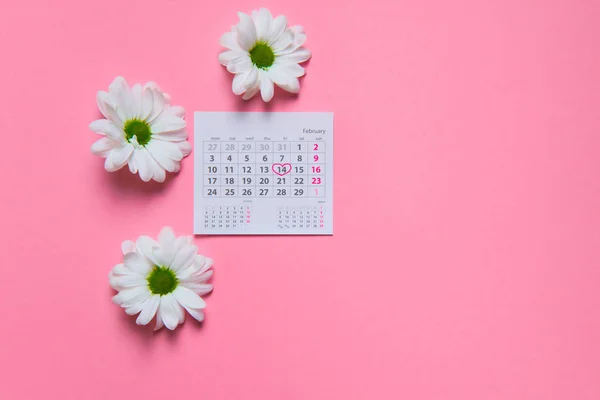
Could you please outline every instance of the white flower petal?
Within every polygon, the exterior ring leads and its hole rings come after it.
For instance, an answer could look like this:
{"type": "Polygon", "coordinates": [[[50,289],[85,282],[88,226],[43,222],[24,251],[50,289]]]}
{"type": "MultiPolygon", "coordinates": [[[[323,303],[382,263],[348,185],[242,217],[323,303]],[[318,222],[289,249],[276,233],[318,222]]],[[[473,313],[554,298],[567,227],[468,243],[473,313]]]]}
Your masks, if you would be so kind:
{"type": "Polygon", "coordinates": [[[153,97],[153,107],[152,111],[148,117],[146,118],[146,122],[151,124],[155,120],[162,114],[164,110],[167,106],[167,100],[164,93],[157,89],[152,89],[153,97]]]}
{"type": "Polygon", "coordinates": [[[236,32],[227,32],[221,36],[220,41],[221,46],[228,48],[234,51],[244,52],[243,51],[243,50],[240,46],[236,32]]]}
{"type": "Polygon", "coordinates": [[[271,25],[271,29],[268,42],[271,45],[278,40],[281,35],[285,30],[287,25],[287,18],[282,15],[275,17],[271,25]]]}
{"type": "Polygon", "coordinates": [[[107,119],[112,121],[116,123],[117,125],[122,126],[124,121],[121,119],[115,109],[115,107],[113,104],[112,97],[108,93],[100,90],[97,94],[97,104],[101,112],[107,119]]]}
{"type": "Polygon", "coordinates": [[[159,308],[156,315],[156,325],[154,329],[154,331],[156,331],[162,329],[164,326],[163,319],[162,321],[162,316],[160,310],[160,305],[159,303],[159,308]]]}
{"type": "Polygon", "coordinates": [[[158,236],[158,243],[159,243],[161,247],[165,247],[174,248],[176,238],[174,232],[172,228],[167,226],[168,227],[163,227],[158,236]]]}
{"type": "Polygon", "coordinates": [[[116,102],[115,109],[123,121],[134,118],[136,117],[133,100],[132,90],[131,89],[123,77],[120,76],[115,78],[109,87],[109,93],[112,95],[116,102]]]}
{"type": "Polygon", "coordinates": [[[248,75],[245,80],[245,83],[246,89],[249,88],[256,86],[259,78],[259,72],[258,68],[254,67],[249,70],[248,75]]]}
{"type": "Polygon", "coordinates": [[[142,106],[142,88],[140,84],[136,84],[131,88],[133,103],[132,101],[132,106],[133,112],[136,118],[138,118],[141,116],[142,106]]]}
{"type": "Polygon", "coordinates": [[[124,146],[119,148],[114,149],[110,154],[111,158],[111,162],[116,166],[120,166],[119,168],[127,164],[128,160],[132,154],[134,149],[132,143],[128,143],[124,146]]]}
{"type": "Polygon", "coordinates": [[[180,285],[189,289],[195,293],[200,296],[210,293],[213,289],[213,285],[211,284],[206,283],[188,282],[182,282],[180,285]]]}
{"type": "Polygon", "coordinates": [[[305,69],[296,63],[285,62],[280,60],[279,60],[275,62],[274,67],[276,66],[279,68],[283,69],[287,75],[298,78],[299,77],[304,76],[305,72],[305,69]]]}
{"type": "Polygon", "coordinates": [[[180,285],[174,290],[173,294],[178,303],[186,309],[201,309],[206,307],[205,301],[199,296],[191,290],[180,285]]]}
{"type": "Polygon", "coordinates": [[[171,265],[171,269],[172,269],[176,272],[182,269],[189,267],[194,261],[198,251],[198,247],[192,244],[184,246],[180,251],[179,250],[176,254],[171,265]]]}
{"type": "MultiPolygon", "coordinates": [[[[170,156],[170,151],[173,147],[177,148],[177,145],[167,142],[163,143],[158,140],[153,140],[145,146],[152,157],[166,170],[170,172],[175,172],[176,168],[176,162],[170,156]]],[[[173,149],[173,155],[176,156],[177,154],[173,149]]]]}
{"type": "Polygon", "coordinates": [[[267,40],[269,37],[271,28],[271,24],[273,20],[273,18],[269,10],[265,8],[261,8],[258,12],[255,21],[257,36],[257,40],[267,40]]]}
{"type": "Polygon", "coordinates": [[[124,256],[124,263],[125,267],[143,276],[147,276],[150,272],[152,270],[153,266],[146,257],[136,252],[132,252],[134,253],[129,253],[124,256]]]}
{"type": "Polygon", "coordinates": [[[276,56],[287,47],[291,45],[293,42],[294,37],[293,33],[289,31],[284,31],[280,36],[275,42],[271,45],[276,56]]]}
{"type": "Polygon", "coordinates": [[[251,17],[244,13],[238,11],[238,16],[240,20],[236,28],[237,28],[238,40],[242,49],[247,51],[251,50],[257,41],[257,34],[255,25],[251,17]]]}
{"type": "Polygon", "coordinates": [[[124,132],[113,122],[107,119],[100,119],[92,122],[89,126],[90,130],[96,133],[105,135],[110,138],[121,143],[124,142],[124,132]]]}
{"type": "Polygon", "coordinates": [[[167,108],[164,112],[170,115],[182,118],[186,117],[185,116],[185,111],[184,107],[180,106],[169,106],[171,107],[167,108]]]}
{"type": "Polygon", "coordinates": [[[153,239],[147,236],[140,236],[136,242],[136,247],[140,253],[150,260],[152,260],[152,254],[154,249],[159,247],[159,244],[153,239]]]}
{"type": "Polygon", "coordinates": [[[218,55],[218,59],[221,65],[226,66],[230,63],[234,61],[247,55],[247,53],[240,51],[230,50],[222,52],[218,55]]]}
{"type": "Polygon", "coordinates": [[[149,154],[145,151],[141,151],[136,149],[133,154],[134,161],[141,179],[145,182],[151,181],[153,175],[153,171],[150,163],[149,154]]]}
{"type": "Polygon", "coordinates": [[[300,89],[299,79],[293,77],[289,77],[287,83],[285,84],[277,85],[284,90],[291,93],[298,93],[300,89]]]}
{"type": "Polygon", "coordinates": [[[245,54],[245,55],[236,59],[231,61],[227,66],[228,71],[235,74],[242,73],[249,70],[249,69],[253,68],[253,65],[249,55],[245,54]]]}
{"type": "Polygon", "coordinates": [[[290,77],[290,76],[286,74],[286,70],[285,70],[278,65],[276,64],[271,67],[265,73],[268,77],[270,79],[276,84],[279,85],[286,85],[290,77]]]}
{"type": "Polygon", "coordinates": [[[170,293],[166,295],[162,296],[161,295],[159,308],[160,312],[160,316],[165,326],[170,330],[174,330],[179,323],[179,313],[177,308],[180,307],[173,295],[170,293]]]}
{"type": "Polygon", "coordinates": [[[204,319],[204,313],[202,309],[189,309],[187,310],[190,315],[199,322],[202,322],[204,319]]]}
{"type": "Polygon", "coordinates": [[[115,285],[121,288],[126,288],[138,286],[147,286],[148,283],[145,278],[139,275],[125,275],[119,276],[114,277],[114,281],[115,285]]]}
{"type": "Polygon", "coordinates": [[[248,100],[255,96],[259,91],[260,89],[259,83],[258,81],[255,85],[255,86],[248,88],[241,98],[244,100],[248,100]]]}
{"type": "Polygon", "coordinates": [[[179,131],[186,127],[186,121],[180,117],[174,115],[170,115],[163,113],[160,117],[155,120],[151,125],[151,134],[158,134],[170,132],[179,131]]]}
{"type": "Polygon", "coordinates": [[[151,114],[153,110],[154,104],[154,94],[152,89],[148,87],[143,89],[141,101],[141,105],[140,118],[145,121],[151,114]]]}
{"type": "Polygon", "coordinates": [[[115,265],[111,271],[111,274],[116,276],[119,275],[138,275],[137,273],[125,267],[126,266],[122,263],[115,265]]]}
{"type": "Polygon", "coordinates": [[[121,291],[116,295],[112,298],[114,303],[119,305],[123,307],[130,307],[141,302],[145,301],[151,294],[147,287],[148,286],[137,286],[125,289],[121,291]]]}
{"type": "Polygon", "coordinates": [[[289,54],[284,54],[277,57],[277,61],[295,63],[301,63],[306,61],[310,59],[312,54],[309,50],[304,48],[301,48],[289,54]]]}
{"type": "Polygon", "coordinates": [[[232,82],[232,90],[235,95],[240,95],[244,93],[246,89],[247,85],[246,84],[246,80],[251,71],[255,69],[253,68],[243,73],[236,74],[232,82]]]}
{"type": "Polygon", "coordinates": [[[186,157],[191,153],[192,149],[192,148],[189,142],[185,141],[181,141],[175,143],[181,152],[183,157],[186,157]]]}
{"type": "Polygon", "coordinates": [[[109,152],[112,150],[121,147],[120,143],[108,137],[103,137],[98,140],[92,144],[91,148],[91,152],[96,155],[103,157],[107,157],[109,152]]]}
{"type": "Polygon", "coordinates": [[[274,86],[272,81],[266,76],[264,71],[261,71],[260,86],[261,96],[264,102],[268,102],[273,98],[274,92],[274,86]]]}
{"type": "Polygon", "coordinates": [[[160,141],[177,142],[185,141],[188,137],[188,132],[184,129],[175,131],[158,133],[157,134],[153,134],[152,138],[160,141]]]}
{"type": "Polygon", "coordinates": [[[125,240],[124,242],[123,240],[121,247],[123,255],[136,251],[136,245],[133,241],[129,240],[125,240]]]}
{"type": "Polygon", "coordinates": [[[145,301],[143,308],[141,312],[136,320],[136,324],[141,325],[147,325],[152,319],[155,316],[161,301],[161,296],[157,295],[153,295],[145,301]]]}
{"type": "Polygon", "coordinates": [[[153,176],[152,179],[160,183],[164,182],[166,178],[166,172],[164,168],[154,159],[148,151],[147,149],[143,149],[144,152],[145,150],[148,154],[148,158],[153,172],[153,176]]]}

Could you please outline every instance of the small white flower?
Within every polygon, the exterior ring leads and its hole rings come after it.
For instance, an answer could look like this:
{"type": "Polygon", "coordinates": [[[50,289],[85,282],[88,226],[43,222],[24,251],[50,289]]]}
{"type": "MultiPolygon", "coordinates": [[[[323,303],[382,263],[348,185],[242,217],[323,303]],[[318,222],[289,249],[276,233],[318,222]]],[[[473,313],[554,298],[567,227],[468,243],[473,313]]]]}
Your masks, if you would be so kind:
{"type": "Polygon", "coordinates": [[[274,84],[291,93],[298,93],[300,89],[298,78],[304,75],[305,71],[299,64],[310,59],[311,55],[310,51],[302,47],[306,39],[303,28],[299,25],[287,29],[287,19],[283,15],[273,18],[269,10],[262,8],[258,11],[253,11],[251,17],[244,13],[238,13],[240,21],[231,31],[223,34],[220,40],[220,44],[229,49],[219,54],[219,60],[222,65],[226,66],[228,71],[235,74],[232,85],[233,94],[242,95],[245,100],[252,98],[260,90],[263,101],[268,102],[272,99],[274,92],[274,84]]]}
{"type": "Polygon", "coordinates": [[[176,238],[171,228],[164,227],[158,237],[158,242],[147,236],[141,236],[136,242],[128,241],[123,242],[122,247],[124,262],[115,266],[109,273],[109,282],[112,288],[120,292],[112,298],[114,303],[124,308],[126,313],[130,315],[139,314],[136,321],[137,325],[146,325],[156,316],[156,331],[164,326],[172,330],[184,322],[185,310],[198,321],[203,321],[206,303],[200,296],[212,292],[212,284],[206,283],[211,277],[213,260],[197,254],[198,248],[194,245],[190,236],[184,236],[176,238]]]}
{"type": "Polygon", "coordinates": [[[191,152],[191,147],[187,140],[186,123],[184,119],[185,111],[181,106],[171,106],[169,96],[161,91],[155,82],[146,83],[143,87],[139,84],[130,87],[123,77],[118,77],[110,84],[108,92],[102,91],[97,92],[97,103],[101,113],[107,118],[94,121],[89,126],[91,130],[104,136],[92,145],[91,149],[94,154],[106,158],[105,169],[110,172],[117,171],[127,164],[132,174],[138,173],[143,181],[147,182],[152,179],[158,182],[164,182],[166,175],[165,171],[176,172],[180,170],[180,161],[191,152]]]}

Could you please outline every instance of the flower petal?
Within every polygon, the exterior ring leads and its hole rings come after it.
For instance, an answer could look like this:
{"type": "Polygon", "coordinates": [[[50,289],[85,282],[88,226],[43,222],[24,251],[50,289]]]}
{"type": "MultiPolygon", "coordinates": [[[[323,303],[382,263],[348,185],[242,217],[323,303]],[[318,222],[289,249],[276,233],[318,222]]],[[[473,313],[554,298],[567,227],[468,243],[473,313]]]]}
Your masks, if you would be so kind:
{"type": "Polygon", "coordinates": [[[244,100],[248,100],[255,96],[258,92],[259,92],[260,88],[258,81],[256,85],[255,83],[255,86],[248,88],[241,98],[244,100]]]}
{"type": "Polygon", "coordinates": [[[275,17],[271,25],[271,29],[269,37],[268,43],[272,45],[276,41],[278,40],[281,35],[285,30],[287,25],[287,18],[282,15],[275,17]]]}
{"type": "Polygon", "coordinates": [[[161,247],[170,247],[170,248],[174,247],[175,242],[176,238],[173,229],[170,227],[166,226],[161,230],[158,236],[158,241],[161,247]]]}
{"type": "Polygon", "coordinates": [[[145,182],[151,181],[153,175],[153,171],[150,163],[149,154],[145,151],[141,151],[136,149],[133,154],[133,158],[139,174],[141,179],[145,182]]]}
{"type": "Polygon", "coordinates": [[[169,115],[165,113],[155,120],[151,125],[151,134],[157,134],[182,130],[186,127],[186,121],[180,117],[173,115],[169,115]]]}
{"type": "Polygon", "coordinates": [[[221,65],[226,66],[230,63],[238,59],[247,55],[247,53],[240,51],[230,50],[222,52],[218,55],[218,59],[221,65]]]}
{"type": "Polygon", "coordinates": [[[273,98],[274,92],[274,88],[273,81],[266,76],[265,72],[261,70],[260,86],[261,96],[264,102],[268,102],[273,98]]]}
{"type": "Polygon", "coordinates": [[[157,182],[161,183],[165,181],[166,177],[166,172],[164,168],[154,159],[148,151],[148,150],[144,148],[143,151],[147,152],[148,156],[149,163],[153,172],[153,176],[152,179],[157,182]]]}
{"type": "MultiPolygon", "coordinates": [[[[169,156],[170,152],[171,146],[164,145],[161,141],[154,140],[146,145],[146,148],[152,157],[166,170],[170,172],[175,172],[176,168],[176,162],[169,156]]],[[[177,147],[173,144],[168,142],[164,142],[175,147],[177,147]]]]}
{"type": "Polygon", "coordinates": [[[134,84],[134,85],[131,90],[132,96],[132,109],[135,117],[138,118],[140,117],[142,109],[142,88],[140,84],[134,84]]]}
{"type": "Polygon", "coordinates": [[[234,51],[236,51],[243,52],[243,51],[238,41],[238,37],[237,32],[225,32],[221,37],[219,43],[220,41],[221,46],[228,48],[234,51]]]}
{"type": "Polygon", "coordinates": [[[312,54],[309,50],[304,48],[301,48],[289,54],[284,54],[277,57],[277,61],[289,62],[294,63],[301,63],[306,61],[310,59],[312,54]]]}
{"type": "Polygon", "coordinates": [[[255,25],[251,17],[244,13],[238,11],[238,16],[240,21],[237,25],[236,29],[237,29],[238,40],[242,49],[247,51],[251,50],[257,41],[257,34],[255,25]]]}
{"type": "Polygon", "coordinates": [[[140,254],[136,252],[125,254],[124,259],[124,266],[142,276],[147,276],[150,272],[154,266],[149,262],[149,260],[140,254]]]}
{"type": "Polygon", "coordinates": [[[202,309],[189,309],[187,310],[190,315],[199,322],[202,322],[204,319],[204,313],[202,309]]]}
{"type": "Polygon", "coordinates": [[[103,157],[107,157],[109,152],[112,150],[120,147],[120,143],[108,137],[103,137],[98,140],[92,144],[91,148],[91,152],[96,155],[103,157]]]}
{"type": "Polygon", "coordinates": [[[261,8],[258,12],[255,22],[257,35],[257,40],[267,40],[269,37],[271,28],[271,24],[273,20],[273,18],[269,10],[265,8],[261,8]]]}
{"type": "Polygon", "coordinates": [[[101,112],[107,119],[112,121],[116,123],[120,126],[123,126],[123,121],[119,115],[116,111],[115,107],[113,104],[112,97],[108,93],[100,90],[97,94],[97,104],[101,112]]]}
{"type": "Polygon", "coordinates": [[[111,158],[111,162],[116,166],[121,166],[121,167],[125,165],[132,154],[134,149],[133,145],[131,143],[127,143],[124,147],[116,148],[110,153],[111,158]]]}
{"type": "Polygon", "coordinates": [[[121,291],[116,295],[112,299],[114,303],[123,307],[130,307],[141,302],[145,301],[151,294],[147,287],[148,286],[136,286],[134,287],[125,289],[121,291]]]}
{"type": "Polygon", "coordinates": [[[158,309],[159,305],[161,301],[161,296],[157,295],[153,295],[145,301],[144,306],[141,312],[136,320],[136,324],[141,325],[147,325],[152,319],[155,315],[158,309]]]}
{"type": "Polygon", "coordinates": [[[126,288],[140,286],[147,286],[148,283],[145,278],[139,275],[124,275],[122,276],[117,276],[113,278],[115,285],[121,288],[126,288]]]}
{"type": "Polygon", "coordinates": [[[298,78],[305,75],[305,69],[296,63],[286,62],[278,60],[274,65],[274,67],[276,66],[279,68],[283,69],[287,75],[298,78]]]}
{"type": "Polygon", "coordinates": [[[246,82],[247,77],[254,68],[251,69],[246,71],[242,73],[236,74],[232,82],[232,90],[235,95],[240,95],[244,93],[247,87],[246,82]]]}
{"type": "Polygon", "coordinates": [[[236,74],[245,72],[254,67],[249,56],[246,53],[245,55],[234,60],[227,65],[227,70],[232,73],[236,74]]]}
{"type": "Polygon", "coordinates": [[[159,244],[153,239],[147,236],[140,236],[136,242],[136,246],[140,253],[147,258],[151,260],[152,254],[154,249],[159,247],[159,244]]]}
{"type": "Polygon", "coordinates": [[[151,114],[153,110],[154,104],[154,94],[152,89],[148,87],[143,89],[141,101],[141,105],[140,118],[145,121],[151,114]]]}
{"type": "Polygon", "coordinates": [[[192,148],[189,142],[185,141],[181,141],[175,143],[181,152],[183,157],[186,157],[191,153],[192,149],[192,148]]]}
{"type": "Polygon", "coordinates": [[[181,250],[177,252],[171,264],[171,268],[176,272],[185,268],[189,267],[194,261],[198,251],[198,247],[192,244],[184,246],[181,250]]]}
{"type": "Polygon", "coordinates": [[[105,135],[110,138],[116,141],[120,142],[124,142],[124,133],[115,123],[110,120],[106,119],[100,119],[92,122],[89,126],[90,130],[96,133],[105,135]]]}
{"type": "Polygon", "coordinates": [[[200,296],[210,293],[213,289],[213,285],[211,284],[206,283],[188,282],[183,282],[182,281],[181,286],[187,288],[195,293],[200,296]]]}
{"type": "Polygon", "coordinates": [[[299,80],[297,78],[291,77],[290,77],[287,82],[286,84],[277,85],[281,88],[286,91],[294,94],[299,92],[300,88],[299,80]]]}
{"type": "Polygon", "coordinates": [[[136,116],[133,104],[133,97],[131,89],[124,78],[118,75],[109,86],[109,93],[112,95],[116,102],[115,109],[123,121],[137,117],[136,116]]]}
{"type": "Polygon", "coordinates": [[[293,33],[288,30],[288,31],[283,32],[280,36],[272,45],[273,50],[276,56],[281,52],[287,47],[291,45],[293,42],[294,37],[293,33]]]}
{"type": "Polygon", "coordinates": [[[177,307],[180,307],[173,295],[170,293],[166,295],[162,296],[161,295],[159,308],[160,312],[160,316],[165,326],[170,330],[174,330],[179,323],[179,317],[177,307]]]}
{"type": "Polygon", "coordinates": [[[206,307],[205,301],[199,296],[191,290],[181,286],[178,286],[173,293],[174,296],[180,305],[187,309],[201,309],[206,307]]]}
{"type": "Polygon", "coordinates": [[[136,245],[133,241],[129,240],[125,240],[124,242],[123,240],[121,247],[123,255],[127,254],[131,252],[135,252],[136,250],[136,245]]]}
{"type": "Polygon", "coordinates": [[[171,107],[167,108],[164,112],[170,115],[182,118],[186,117],[185,116],[185,111],[184,107],[180,106],[169,106],[171,107]]]}
{"type": "Polygon", "coordinates": [[[162,315],[160,311],[160,305],[159,303],[159,308],[156,315],[156,325],[154,329],[154,331],[156,331],[161,329],[165,326],[164,325],[162,318],[162,315]]]}

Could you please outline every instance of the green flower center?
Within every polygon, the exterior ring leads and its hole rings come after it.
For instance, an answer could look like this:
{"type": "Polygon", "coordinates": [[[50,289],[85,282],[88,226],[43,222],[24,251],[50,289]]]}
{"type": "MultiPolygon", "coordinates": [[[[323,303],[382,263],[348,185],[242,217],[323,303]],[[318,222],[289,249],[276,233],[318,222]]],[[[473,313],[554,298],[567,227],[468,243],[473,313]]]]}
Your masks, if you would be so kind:
{"type": "Polygon", "coordinates": [[[136,137],[137,142],[144,147],[150,140],[152,135],[151,133],[150,126],[144,121],[136,119],[132,119],[125,122],[124,127],[125,135],[128,142],[130,142],[133,137],[136,137]]]}
{"type": "Polygon", "coordinates": [[[266,69],[273,65],[275,59],[275,55],[273,51],[269,45],[263,42],[258,42],[249,52],[252,63],[258,68],[262,69],[266,69]]]}
{"type": "Polygon", "coordinates": [[[155,266],[150,274],[147,279],[149,286],[150,291],[154,294],[163,295],[169,294],[175,290],[179,282],[174,272],[170,269],[166,267],[155,266]]]}

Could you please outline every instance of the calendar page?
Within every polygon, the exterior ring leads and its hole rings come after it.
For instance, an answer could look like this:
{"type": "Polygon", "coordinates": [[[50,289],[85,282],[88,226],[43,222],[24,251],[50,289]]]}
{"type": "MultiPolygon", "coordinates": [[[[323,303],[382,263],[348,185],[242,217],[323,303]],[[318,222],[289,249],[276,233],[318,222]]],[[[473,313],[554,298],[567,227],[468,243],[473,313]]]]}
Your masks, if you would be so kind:
{"type": "Polygon", "coordinates": [[[194,165],[195,171],[194,234],[225,234],[328,235],[333,234],[333,114],[317,112],[298,113],[270,112],[196,112],[194,124],[194,165]]]}

